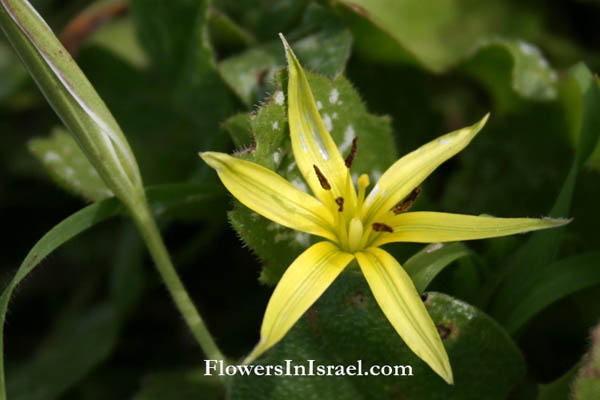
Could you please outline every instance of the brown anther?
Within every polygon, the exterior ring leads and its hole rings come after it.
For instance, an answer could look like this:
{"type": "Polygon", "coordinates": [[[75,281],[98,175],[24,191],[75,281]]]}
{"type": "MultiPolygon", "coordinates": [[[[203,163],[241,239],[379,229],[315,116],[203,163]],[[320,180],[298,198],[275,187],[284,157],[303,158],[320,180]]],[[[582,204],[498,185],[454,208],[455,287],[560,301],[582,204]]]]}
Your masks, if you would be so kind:
{"type": "Polygon", "coordinates": [[[338,212],[343,212],[344,201],[343,197],[339,197],[335,199],[335,201],[338,206],[338,212]]]}
{"type": "Polygon", "coordinates": [[[417,187],[403,200],[396,204],[392,209],[393,213],[397,215],[398,214],[406,211],[410,208],[417,198],[418,196],[421,192],[421,188],[417,187]]]}
{"type": "Polygon", "coordinates": [[[352,146],[350,152],[346,158],[345,160],[345,164],[347,168],[350,168],[355,158],[357,153],[357,149],[358,137],[355,137],[352,142],[352,146]]]}
{"type": "Polygon", "coordinates": [[[379,232],[387,232],[391,233],[393,232],[393,228],[386,224],[382,223],[373,223],[372,226],[374,231],[379,232]]]}
{"type": "Polygon", "coordinates": [[[315,172],[321,185],[323,189],[327,190],[331,190],[331,187],[329,183],[318,167],[315,165],[313,165],[315,172]]]}

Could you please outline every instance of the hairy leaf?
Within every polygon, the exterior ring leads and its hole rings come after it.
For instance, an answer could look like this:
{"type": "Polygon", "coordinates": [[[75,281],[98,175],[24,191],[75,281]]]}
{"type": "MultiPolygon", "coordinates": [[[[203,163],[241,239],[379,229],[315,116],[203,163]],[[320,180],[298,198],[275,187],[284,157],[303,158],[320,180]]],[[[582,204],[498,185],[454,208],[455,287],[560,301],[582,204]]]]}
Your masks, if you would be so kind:
{"type": "Polygon", "coordinates": [[[480,397],[491,399],[504,399],[510,391],[525,375],[525,364],[519,350],[506,333],[490,318],[468,304],[439,293],[427,293],[425,304],[443,338],[455,376],[455,386],[448,385],[408,349],[383,315],[362,276],[353,272],[346,272],[338,279],[280,343],[258,360],[258,364],[286,366],[284,360],[292,360],[292,365],[304,365],[308,372],[308,360],[315,360],[315,365],[357,365],[357,360],[361,360],[365,372],[373,365],[408,365],[412,367],[412,376],[335,376],[296,376],[292,378],[284,376],[236,376],[230,381],[229,399],[303,399],[315,397],[322,399],[393,399],[401,397],[415,399],[469,399],[480,397]]]}

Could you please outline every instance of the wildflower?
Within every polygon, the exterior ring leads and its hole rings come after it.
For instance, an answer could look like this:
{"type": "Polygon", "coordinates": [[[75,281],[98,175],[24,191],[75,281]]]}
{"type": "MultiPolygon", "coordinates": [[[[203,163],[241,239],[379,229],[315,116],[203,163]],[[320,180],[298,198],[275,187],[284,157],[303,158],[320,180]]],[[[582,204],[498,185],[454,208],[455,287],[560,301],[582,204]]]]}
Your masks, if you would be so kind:
{"type": "Polygon", "coordinates": [[[256,212],[284,226],[324,238],[301,253],[288,268],[278,283],[267,306],[262,325],[260,341],[244,362],[250,362],[277,343],[304,313],[321,295],[352,260],[356,259],[381,309],[408,347],[447,382],[453,384],[453,375],[448,357],[437,330],[409,276],[395,259],[379,246],[392,242],[441,242],[488,238],[563,225],[563,220],[520,218],[500,218],[432,212],[406,212],[419,193],[418,185],[442,163],[466,147],[487,121],[488,115],[473,125],[445,135],[427,144],[398,160],[384,173],[368,195],[369,179],[365,173],[358,178],[356,190],[349,171],[359,146],[356,139],[347,157],[343,158],[321,119],[308,82],[300,64],[283,37],[289,68],[288,95],[288,117],[293,153],[299,169],[314,194],[314,197],[300,190],[275,172],[254,163],[216,152],[200,153],[205,162],[217,171],[219,177],[228,190],[242,203],[256,212]]]}

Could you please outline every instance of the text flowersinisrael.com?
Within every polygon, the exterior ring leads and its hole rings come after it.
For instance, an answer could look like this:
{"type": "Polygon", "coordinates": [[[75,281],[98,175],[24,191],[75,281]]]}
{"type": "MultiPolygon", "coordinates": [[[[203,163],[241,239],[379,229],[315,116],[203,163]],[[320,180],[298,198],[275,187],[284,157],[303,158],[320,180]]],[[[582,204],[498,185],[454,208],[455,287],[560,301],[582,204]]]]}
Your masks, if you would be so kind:
{"type": "Polygon", "coordinates": [[[225,365],[222,360],[205,360],[205,369],[204,376],[210,376],[214,375],[223,376],[247,375],[266,376],[367,376],[371,375],[394,376],[413,376],[412,367],[409,365],[381,365],[363,366],[362,360],[358,360],[356,364],[346,365],[327,365],[315,363],[315,360],[307,360],[307,364],[299,365],[294,365],[292,360],[284,360],[284,364],[270,365],[225,365]]]}

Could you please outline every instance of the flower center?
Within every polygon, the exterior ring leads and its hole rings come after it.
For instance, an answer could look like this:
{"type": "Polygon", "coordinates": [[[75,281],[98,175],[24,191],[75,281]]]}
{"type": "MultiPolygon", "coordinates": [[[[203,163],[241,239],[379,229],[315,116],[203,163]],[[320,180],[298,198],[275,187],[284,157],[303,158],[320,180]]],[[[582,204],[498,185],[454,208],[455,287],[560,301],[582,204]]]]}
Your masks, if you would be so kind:
{"type": "MultiPolygon", "coordinates": [[[[333,193],[330,198],[331,203],[330,207],[335,214],[334,230],[337,238],[336,242],[344,252],[355,253],[368,247],[379,235],[393,232],[393,228],[389,225],[383,222],[372,221],[365,225],[363,218],[366,214],[365,206],[366,208],[365,200],[366,190],[370,183],[369,177],[365,174],[361,174],[357,181],[358,187],[358,193],[356,197],[356,204],[352,201],[348,203],[349,207],[345,207],[344,197],[339,196],[334,198],[333,193]]],[[[392,214],[398,214],[408,210],[420,192],[420,188],[415,188],[405,199],[401,201],[388,211],[392,214]]],[[[332,187],[324,174],[320,170],[317,165],[313,165],[314,171],[323,190],[327,191],[331,193],[332,187]]],[[[345,162],[347,168],[350,168],[356,154],[356,148],[357,140],[354,139],[352,149],[345,162]]]]}
{"type": "MultiPolygon", "coordinates": [[[[364,204],[366,188],[369,186],[369,179],[366,174],[362,174],[357,181],[358,185],[358,192],[356,208],[353,210],[345,210],[338,208],[338,243],[342,250],[352,253],[359,251],[366,247],[369,236],[372,231],[371,227],[365,227],[361,217],[364,204]],[[347,211],[347,213],[341,212],[347,211]]],[[[343,200],[335,202],[338,204],[343,204],[343,200]]]]}
{"type": "Polygon", "coordinates": [[[360,245],[363,237],[363,225],[359,218],[353,217],[350,222],[348,232],[348,248],[351,253],[355,252],[360,249],[360,245]]]}

